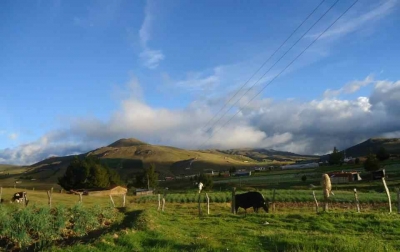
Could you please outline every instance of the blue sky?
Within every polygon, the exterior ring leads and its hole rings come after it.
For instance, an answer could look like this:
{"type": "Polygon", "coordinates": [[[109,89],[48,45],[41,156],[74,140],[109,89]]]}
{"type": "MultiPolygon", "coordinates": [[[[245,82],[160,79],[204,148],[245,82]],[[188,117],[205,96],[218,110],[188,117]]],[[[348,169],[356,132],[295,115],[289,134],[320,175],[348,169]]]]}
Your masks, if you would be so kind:
{"type": "MultiPolygon", "coordinates": [[[[360,0],[333,26],[251,103],[246,106],[245,102],[277,74],[343,12],[354,2],[340,0],[265,76],[227,115],[232,115],[239,109],[245,109],[222,132],[229,135],[208,135],[200,130],[223,105],[322,0],[295,1],[154,1],[51,1],[39,0],[34,1],[1,1],[0,6],[0,88],[0,163],[29,163],[48,156],[76,153],[110,143],[120,137],[134,137],[153,143],[189,148],[210,147],[220,148],[243,147],[258,147],[275,148],[303,153],[325,153],[333,145],[316,146],[316,138],[328,138],[342,148],[367,138],[378,135],[397,136],[399,129],[394,116],[397,110],[390,107],[396,105],[399,75],[398,68],[400,32],[400,6],[397,0],[360,0]],[[371,111],[383,117],[358,134],[351,130],[337,132],[328,125],[342,125],[334,121],[319,126],[317,131],[305,122],[292,121],[294,128],[283,131],[281,125],[268,123],[275,115],[270,110],[285,118],[299,117],[308,120],[303,114],[315,116],[326,104],[336,109],[332,118],[341,118],[341,112],[346,111],[363,122],[371,111]],[[209,138],[206,147],[198,143],[209,138]],[[360,115],[354,109],[366,112],[360,115]],[[322,132],[317,136],[311,132],[322,132]],[[385,99],[393,102],[384,104],[385,99]]],[[[244,89],[249,88],[322,15],[337,0],[325,0],[316,11],[244,89]]]]}

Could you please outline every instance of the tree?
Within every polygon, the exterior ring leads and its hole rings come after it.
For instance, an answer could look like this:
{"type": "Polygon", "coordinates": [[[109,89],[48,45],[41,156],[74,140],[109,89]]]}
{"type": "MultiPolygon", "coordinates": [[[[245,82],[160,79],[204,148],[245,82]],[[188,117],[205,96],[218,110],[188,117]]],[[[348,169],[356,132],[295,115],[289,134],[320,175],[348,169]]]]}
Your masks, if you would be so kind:
{"type": "Polygon", "coordinates": [[[198,183],[201,182],[203,183],[203,190],[208,190],[212,189],[213,185],[213,179],[211,175],[203,174],[205,173],[200,173],[200,174],[197,180],[198,183]]]}
{"type": "Polygon", "coordinates": [[[145,187],[149,190],[151,188],[156,188],[158,184],[158,173],[155,172],[155,166],[154,164],[150,164],[142,173],[136,175],[135,184],[135,186],[140,187],[145,187]]]}
{"type": "Polygon", "coordinates": [[[306,182],[307,178],[306,174],[305,176],[304,174],[301,178],[302,181],[305,182],[306,182]]]}
{"type": "Polygon", "coordinates": [[[383,161],[389,159],[390,156],[389,153],[388,154],[386,150],[382,145],[381,149],[380,147],[377,153],[376,152],[376,157],[379,161],[383,161]]]}
{"type": "Polygon", "coordinates": [[[355,160],[355,164],[357,165],[360,164],[360,159],[357,157],[355,160]]]}
{"type": "Polygon", "coordinates": [[[64,176],[58,178],[58,184],[66,190],[88,188],[109,188],[111,184],[112,186],[123,184],[118,174],[116,171],[109,169],[106,165],[102,164],[98,158],[90,156],[80,160],[77,156],[68,166],[64,176]]]}
{"type": "Polygon", "coordinates": [[[334,147],[333,151],[329,156],[329,164],[333,165],[337,164],[341,164],[343,160],[343,155],[342,153],[338,151],[336,147],[334,147]]]}
{"type": "Polygon", "coordinates": [[[373,154],[369,154],[367,157],[366,161],[364,163],[364,169],[367,171],[376,171],[380,169],[380,164],[377,158],[373,154]]]}

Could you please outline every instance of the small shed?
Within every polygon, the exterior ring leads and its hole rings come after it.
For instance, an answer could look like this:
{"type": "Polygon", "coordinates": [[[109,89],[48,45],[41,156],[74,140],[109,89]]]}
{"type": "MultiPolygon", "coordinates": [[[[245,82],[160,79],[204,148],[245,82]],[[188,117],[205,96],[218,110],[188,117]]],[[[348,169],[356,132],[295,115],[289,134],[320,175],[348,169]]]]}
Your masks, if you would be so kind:
{"type": "Polygon", "coordinates": [[[123,195],[127,193],[127,188],[121,186],[117,186],[107,190],[87,191],[87,195],[92,196],[99,196],[116,195],[123,195]]]}
{"type": "Polygon", "coordinates": [[[153,195],[153,190],[150,190],[137,188],[135,191],[135,195],[139,196],[142,195],[153,195]]]}
{"type": "Polygon", "coordinates": [[[333,184],[344,183],[352,182],[357,181],[361,181],[362,179],[359,174],[359,172],[354,172],[354,171],[352,172],[336,172],[328,173],[329,176],[333,184]]]}

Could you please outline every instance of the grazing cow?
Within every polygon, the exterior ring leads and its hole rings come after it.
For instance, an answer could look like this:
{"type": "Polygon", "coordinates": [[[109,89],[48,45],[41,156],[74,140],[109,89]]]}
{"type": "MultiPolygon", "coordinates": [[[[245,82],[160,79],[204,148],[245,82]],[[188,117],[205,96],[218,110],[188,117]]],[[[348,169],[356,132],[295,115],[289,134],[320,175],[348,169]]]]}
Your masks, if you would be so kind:
{"type": "Polygon", "coordinates": [[[248,193],[239,194],[235,195],[235,211],[237,212],[239,208],[240,207],[245,209],[245,214],[247,214],[247,208],[253,207],[254,211],[254,212],[258,213],[258,209],[262,207],[265,211],[266,212],[268,213],[268,206],[269,202],[264,200],[264,199],[261,193],[257,192],[246,192],[248,193]]]}
{"type": "Polygon", "coordinates": [[[27,200],[26,195],[28,193],[24,192],[18,192],[14,194],[12,199],[11,200],[12,202],[16,202],[19,203],[25,201],[23,200],[27,200]]]}

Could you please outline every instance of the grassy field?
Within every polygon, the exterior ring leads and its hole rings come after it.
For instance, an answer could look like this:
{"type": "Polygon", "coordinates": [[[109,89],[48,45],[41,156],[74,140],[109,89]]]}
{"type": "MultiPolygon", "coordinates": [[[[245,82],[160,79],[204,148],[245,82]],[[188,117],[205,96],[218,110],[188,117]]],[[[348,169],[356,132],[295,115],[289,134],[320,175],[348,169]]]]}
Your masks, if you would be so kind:
{"type": "MultiPolygon", "coordinates": [[[[154,196],[127,196],[127,208],[119,208],[122,215],[116,222],[107,227],[102,227],[98,231],[94,230],[72,238],[65,237],[54,241],[48,251],[399,251],[400,242],[397,238],[400,234],[400,219],[398,214],[388,214],[387,206],[384,194],[375,192],[360,194],[362,205],[362,212],[356,214],[351,192],[338,191],[335,196],[349,200],[342,203],[332,203],[329,212],[316,214],[311,199],[310,190],[277,190],[277,208],[275,212],[254,214],[251,208],[245,217],[242,208],[237,216],[230,213],[229,192],[209,192],[211,200],[210,215],[206,215],[206,205],[201,203],[203,215],[199,218],[197,204],[186,199],[197,199],[195,192],[183,194],[179,193],[168,194],[165,212],[157,212],[157,203],[154,196]]],[[[53,207],[73,207],[78,203],[79,196],[53,192],[53,207]]],[[[43,191],[28,191],[29,208],[47,207],[47,194],[43,191]]],[[[83,207],[110,207],[110,201],[108,197],[83,196],[83,207]]],[[[3,188],[3,199],[9,199],[16,190],[12,188],[3,188]]],[[[23,209],[23,205],[4,203],[0,207],[10,207],[23,209]]],[[[113,197],[118,207],[123,203],[121,197],[113,197]]],[[[271,190],[263,190],[264,195],[271,196],[271,190]]],[[[393,206],[397,203],[393,197],[393,206]]]]}
{"type": "Polygon", "coordinates": [[[262,214],[233,215],[229,213],[229,205],[221,204],[213,206],[211,214],[199,217],[195,204],[169,204],[165,212],[161,213],[157,212],[154,205],[141,204],[134,210],[129,210],[121,224],[122,230],[113,230],[91,241],[64,247],[52,248],[51,251],[336,251],[340,252],[351,251],[375,252],[384,251],[398,251],[400,247],[400,242],[397,238],[400,234],[400,221],[397,215],[391,215],[379,213],[363,214],[336,212],[317,215],[309,212],[301,211],[286,212],[275,214],[262,214]]]}

